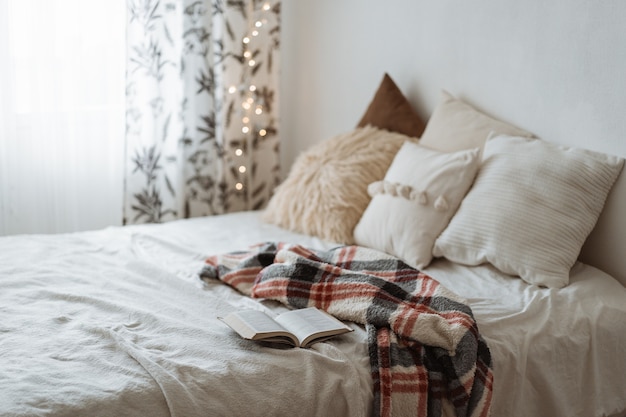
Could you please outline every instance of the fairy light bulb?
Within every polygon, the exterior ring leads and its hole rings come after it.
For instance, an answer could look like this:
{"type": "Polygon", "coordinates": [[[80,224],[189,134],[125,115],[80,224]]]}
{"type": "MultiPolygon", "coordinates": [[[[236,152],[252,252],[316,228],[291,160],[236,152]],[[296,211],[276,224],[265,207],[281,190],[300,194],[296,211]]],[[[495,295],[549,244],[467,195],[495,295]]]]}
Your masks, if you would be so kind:
{"type": "MultiPolygon", "coordinates": [[[[246,98],[239,96],[239,101],[243,109],[241,117],[241,131],[245,136],[244,143],[251,139],[248,133],[256,131],[260,137],[264,137],[268,135],[268,130],[264,128],[259,129],[251,124],[252,112],[258,116],[263,114],[263,102],[257,95],[258,88],[255,84],[244,85],[229,87],[228,92],[232,94],[239,92],[242,96],[246,89],[249,91],[246,98]]],[[[249,74],[256,69],[257,63],[249,45],[256,37],[260,36],[260,28],[267,26],[268,20],[261,15],[251,22],[250,32],[246,36],[241,39],[244,46],[243,56],[248,68],[251,68],[249,74]]],[[[234,153],[236,157],[244,157],[244,146],[235,148],[234,153]]],[[[263,1],[261,9],[266,12],[270,11],[272,6],[270,1],[263,1]]],[[[247,168],[245,164],[237,165],[237,171],[241,174],[247,174],[247,168]]],[[[241,191],[245,188],[243,182],[236,182],[234,186],[237,191],[241,191]]],[[[243,161],[243,159],[238,159],[238,161],[243,161]]]]}

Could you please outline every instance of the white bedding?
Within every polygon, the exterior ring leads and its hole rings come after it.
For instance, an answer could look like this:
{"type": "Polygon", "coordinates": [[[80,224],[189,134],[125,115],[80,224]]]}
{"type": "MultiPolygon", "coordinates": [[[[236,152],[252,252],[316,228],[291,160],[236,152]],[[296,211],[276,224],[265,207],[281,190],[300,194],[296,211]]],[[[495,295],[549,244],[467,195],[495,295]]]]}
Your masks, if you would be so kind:
{"type": "MultiPolygon", "coordinates": [[[[256,212],[179,221],[157,226],[137,226],[58,236],[20,236],[0,238],[0,415],[190,416],[201,415],[370,415],[372,388],[365,334],[361,329],[307,349],[272,349],[239,338],[215,316],[244,307],[285,309],[275,304],[253,301],[220,284],[203,285],[195,275],[206,255],[244,248],[253,243],[274,240],[294,242],[317,248],[330,248],[332,244],[261,223],[256,212]]],[[[494,356],[495,380],[492,416],[602,416],[626,411],[626,288],[596,269],[580,264],[572,271],[572,284],[561,290],[539,289],[514,278],[506,277],[486,266],[468,268],[439,260],[426,270],[450,289],[467,298],[494,356]]]]}
{"type": "Polygon", "coordinates": [[[494,395],[492,416],[577,416],[586,417],[623,415],[626,411],[626,289],[619,282],[595,268],[579,263],[572,269],[569,286],[562,289],[550,289],[529,285],[520,279],[506,276],[489,266],[466,267],[439,259],[426,270],[444,285],[465,297],[472,308],[481,333],[489,345],[494,362],[494,395]]]}
{"type": "MultiPolygon", "coordinates": [[[[15,416],[51,415],[60,416],[227,416],[314,415],[361,416],[369,413],[371,386],[364,333],[349,334],[307,349],[272,350],[241,339],[215,317],[240,308],[260,305],[219,284],[207,290],[192,275],[200,266],[200,254],[232,249],[263,238],[250,215],[177,222],[158,227],[137,227],[58,236],[19,236],[0,239],[0,415],[15,416]],[[227,233],[226,228],[235,229],[235,234],[227,233]]],[[[266,238],[294,237],[270,226],[266,238]]],[[[299,237],[308,244],[321,245],[316,240],[299,237]]]]}

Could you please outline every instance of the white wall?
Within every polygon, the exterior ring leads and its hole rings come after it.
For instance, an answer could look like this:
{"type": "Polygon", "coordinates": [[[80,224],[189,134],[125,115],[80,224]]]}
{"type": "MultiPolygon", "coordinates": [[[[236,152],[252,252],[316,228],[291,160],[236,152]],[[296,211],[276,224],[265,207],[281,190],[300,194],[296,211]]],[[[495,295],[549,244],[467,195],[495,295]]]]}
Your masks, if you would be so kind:
{"type": "Polygon", "coordinates": [[[282,77],[282,112],[283,165],[289,166],[300,149],[355,126],[384,72],[388,71],[424,117],[429,115],[437,101],[439,88],[444,88],[491,113],[532,131],[546,140],[626,155],[626,119],[623,115],[626,107],[626,2],[619,0],[592,1],[586,0],[519,1],[459,0],[317,0],[313,1],[283,0],[282,77]]]}
{"type": "MultiPolygon", "coordinates": [[[[282,158],[284,176],[298,153],[313,144],[354,127],[364,111],[385,71],[389,72],[420,114],[427,118],[438,101],[441,87],[493,115],[531,131],[548,141],[626,156],[626,2],[622,0],[527,0],[472,1],[452,0],[283,0],[281,120],[282,158]]],[[[626,280],[626,177],[623,173],[607,203],[608,207],[583,251],[582,259],[626,280]]]]}

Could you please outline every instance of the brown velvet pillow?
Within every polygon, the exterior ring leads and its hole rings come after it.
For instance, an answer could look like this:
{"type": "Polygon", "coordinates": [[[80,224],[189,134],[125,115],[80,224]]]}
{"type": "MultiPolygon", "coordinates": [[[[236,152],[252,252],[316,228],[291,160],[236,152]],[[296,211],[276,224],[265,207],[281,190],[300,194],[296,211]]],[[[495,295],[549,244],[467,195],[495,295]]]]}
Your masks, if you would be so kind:
{"type": "Polygon", "coordinates": [[[425,128],[425,124],[422,120],[416,113],[406,98],[389,75],[385,73],[384,77],[379,87],[357,127],[363,127],[369,124],[375,127],[402,134],[413,137],[420,137],[425,128]]]}

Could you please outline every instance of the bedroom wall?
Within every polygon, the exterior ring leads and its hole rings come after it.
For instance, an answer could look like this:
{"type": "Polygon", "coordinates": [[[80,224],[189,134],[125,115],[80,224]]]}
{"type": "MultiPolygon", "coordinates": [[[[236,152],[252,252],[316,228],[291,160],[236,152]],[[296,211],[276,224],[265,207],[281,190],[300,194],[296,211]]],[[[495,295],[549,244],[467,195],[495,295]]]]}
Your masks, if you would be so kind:
{"type": "MultiPolygon", "coordinates": [[[[353,128],[364,111],[385,71],[389,72],[420,114],[427,118],[437,103],[440,89],[445,89],[493,115],[531,131],[546,140],[626,156],[626,76],[626,32],[623,21],[626,14],[626,2],[615,0],[596,2],[588,0],[520,1],[402,0],[321,0],[311,1],[283,0],[282,77],[281,93],[282,157],[284,175],[299,152],[317,142],[353,128]]],[[[626,281],[626,261],[617,261],[626,250],[626,194],[626,175],[622,174],[605,214],[585,250],[582,258],[603,266],[626,281]]]]}

